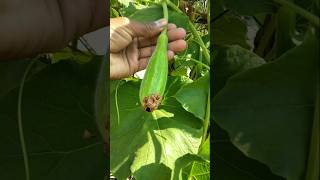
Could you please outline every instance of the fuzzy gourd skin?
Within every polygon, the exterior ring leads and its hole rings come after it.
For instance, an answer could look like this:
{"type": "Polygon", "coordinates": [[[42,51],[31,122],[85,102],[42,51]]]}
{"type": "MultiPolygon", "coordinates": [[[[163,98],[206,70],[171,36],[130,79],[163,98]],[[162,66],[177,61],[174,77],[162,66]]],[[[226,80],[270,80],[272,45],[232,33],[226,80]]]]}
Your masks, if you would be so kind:
{"type": "Polygon", "coordinates": [[[168,61],[167,52],[168,38],[165,29],[159,36],[157,42],[156,47],[149,61],[144,77],[141,84],[139,96],[140,96],[140,102],[145,110],[149,112],[156,110],[161,103],[165,89],[167,80],[168,72],[168,61]]]}

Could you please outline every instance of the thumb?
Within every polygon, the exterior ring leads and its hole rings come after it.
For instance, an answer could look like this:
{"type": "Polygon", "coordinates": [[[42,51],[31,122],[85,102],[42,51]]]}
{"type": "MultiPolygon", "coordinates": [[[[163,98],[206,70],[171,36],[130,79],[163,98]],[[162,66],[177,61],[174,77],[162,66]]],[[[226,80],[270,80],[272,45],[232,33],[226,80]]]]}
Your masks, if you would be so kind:
{"type": "Polygon", "coordinates": [[[160,19],[158,20],[153,22],[147,23],[142,23],[134,21],[130,21],[130,22],[127,27],[132,37],[140,37],[138,36],[147,37],[152,37],[160,33],[167,24],[168,23],[166,19],[160,19]]]}

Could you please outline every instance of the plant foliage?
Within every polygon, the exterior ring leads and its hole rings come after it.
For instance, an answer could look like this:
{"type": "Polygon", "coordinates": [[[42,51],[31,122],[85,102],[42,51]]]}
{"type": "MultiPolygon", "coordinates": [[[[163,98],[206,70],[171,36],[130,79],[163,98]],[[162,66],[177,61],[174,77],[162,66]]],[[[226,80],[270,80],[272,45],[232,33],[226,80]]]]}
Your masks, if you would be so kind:
{"type": "MultiPolygon", "coordinates": [[[[170,71],[163,102],[159,109],[151,113],[144,111],[139,102],[139,90],[141,79],[133,78],[111,82],[112,90],[110,94],[111,101],[110,120],[110,151],[111,173],[118,179],[126,179],[132,177],[137,180],[154,179],[156,174],[158,180],[179,179],[210,179],[210,156],[208,135],[209,108],[208,104],[209,92],[209,41],[208,21],[209,17],[207,4],[200,1],[194,2],[180,2],[180,8],[177,1],[168,2],[169,14],[169,23],[173,23],[187,31],[187,37],[188,49],[174,56],[174,62],[168,67],[170,71]],[[186,6],[191,7],[192,13],[186,11],[186,6]],[[186,3],[183,7],[181,3],[186,3]]],[[[152,1],[129,1],[125,3],[121,1],[114,1],[111,5],[111,17],[126,16],[133,20],[141,22],[152,22],[163,17],[162,7],[152,1]]]]}

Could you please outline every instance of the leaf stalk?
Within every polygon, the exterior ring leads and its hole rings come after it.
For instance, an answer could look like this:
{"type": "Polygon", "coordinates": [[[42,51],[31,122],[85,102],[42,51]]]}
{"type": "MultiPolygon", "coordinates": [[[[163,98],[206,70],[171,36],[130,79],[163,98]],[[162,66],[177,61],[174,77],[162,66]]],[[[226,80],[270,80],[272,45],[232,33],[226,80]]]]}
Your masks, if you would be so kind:
{"type": "Polygon", "coordinates": [[[288,7],[305,18],[309,21],[314,25],[317,27],[320,27],[320,21],[319,17],[318,17],[315,15],[300,7],[292,2],[285,0],[275,0],[273,1],[283,6],[287,6],[288,7]]]}
{"type": "Polygon", "coordinates": [[[25,176],[26,180],[30,180],[30,171],[29,166],[28,155],[25,140],[23,127],[22,118],[22,99],[25,81],[30,70],[37,59],[33,59],[28,65],[26,68],[21,80],[20,85],[18,97],[17,117],[18,123],[19,136],[21,144],[23,158],[25,170],[25,176]]]}

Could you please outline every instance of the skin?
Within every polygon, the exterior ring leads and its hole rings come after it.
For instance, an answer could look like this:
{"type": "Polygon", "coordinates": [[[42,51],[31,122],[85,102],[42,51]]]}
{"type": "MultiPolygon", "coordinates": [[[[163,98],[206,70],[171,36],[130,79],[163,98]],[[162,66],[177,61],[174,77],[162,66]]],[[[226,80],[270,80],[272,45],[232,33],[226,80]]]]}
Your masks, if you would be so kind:
{"type": "Polygon", "coordinates": [[[0,0],[0,22],[1,26],[0,31],[0,59],[14,59],[34,56],[40,53],[49,52],[53,52],[61,49],[67,45],[72,39],[79,37],[89,32],[96,30],[109,24],[108,19],[108,14],[107,9],[109,1],[103,0],[77,0],[77,2],[66,0],[51,0],[47,1],[39,0],[0,0]]]}
{"type": "Polygon", "coordinates": [[[119,79],[127,77],[133,74],[138,71],[145,69],[148,63],[148,61],[154,50],[158,36],[162,29],[166,26],[168,27],[168,33],[167,31],[169,41],[167,54],[170,61],[176,53],[182,51],[186,48],[187,45],[183,38],[186,36],[186,31],[182,28],[177,28],[175,24],[169,24],[164,20],[158,20],[157,23],[150,23],[144,24],[132,21],[127,18],[114,18],[110,20],[110,79],[119,79]]]}

